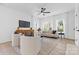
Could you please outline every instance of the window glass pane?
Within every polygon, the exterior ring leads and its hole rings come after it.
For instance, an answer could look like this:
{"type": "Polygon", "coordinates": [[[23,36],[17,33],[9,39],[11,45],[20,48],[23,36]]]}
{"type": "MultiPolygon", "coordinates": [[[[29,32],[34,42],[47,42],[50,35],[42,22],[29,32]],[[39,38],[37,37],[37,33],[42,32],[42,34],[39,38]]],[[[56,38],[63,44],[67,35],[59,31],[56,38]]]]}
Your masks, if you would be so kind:
{"type": "Polygon", "coordinates": [[[64,24],[63,20],[57,20],[57,24],[56,22],[57,26],[57,31],[60,32],[64,32],[64,24]]]}

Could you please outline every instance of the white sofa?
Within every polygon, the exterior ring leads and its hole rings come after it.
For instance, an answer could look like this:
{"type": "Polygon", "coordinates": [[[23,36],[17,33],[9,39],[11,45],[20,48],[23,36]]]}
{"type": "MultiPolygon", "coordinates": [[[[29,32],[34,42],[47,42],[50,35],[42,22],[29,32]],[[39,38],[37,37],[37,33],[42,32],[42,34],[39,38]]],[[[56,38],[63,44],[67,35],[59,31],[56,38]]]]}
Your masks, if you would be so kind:
{"type": "Polygon", "coordinates": [[[19,54],[26,55],[31,55],[29,54],[34,55],[38,54],[41,48],[41,41],[40,36],[25,36],[18,34],[13,34],[12,37],[12,48],[13,46],[17,53],[18,52],[19,54]]]}
{"type": "Polygon", "coordinates": [[[18,34],[13,34],[12,37],[12,46],[15,47],[19,47],[20,43],[20,36],[22,35],[18,34]]]}
{"type": "Polygon", "coordinates": [[[42,32],[41,35],[42,37],[46,37],[57,38],[59,37],[57,31],[56,33],[52,33],[52,30],[51,32],[49,31],[47,32],[42,32]]]}
{"type": "Polygon", "coordinates": [[[41,39],[38,37],[25,36],[21,36],[20,43],[20,54],[25,55],[37,55],[39,52],[41,48],[41,39]]]}

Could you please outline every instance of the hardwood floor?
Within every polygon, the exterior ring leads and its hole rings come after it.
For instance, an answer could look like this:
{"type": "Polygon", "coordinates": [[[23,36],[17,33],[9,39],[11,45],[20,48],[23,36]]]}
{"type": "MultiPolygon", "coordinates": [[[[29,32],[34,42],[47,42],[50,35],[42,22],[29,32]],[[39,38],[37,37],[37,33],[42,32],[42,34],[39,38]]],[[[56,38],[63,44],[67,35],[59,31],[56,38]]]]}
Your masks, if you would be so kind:
{"type": "MultiPolygon", "coordinates": [[[[79,55],[79,49],[76,45],[75,47],[75,41],[73,40],[63,39],[59,39],[47,38],[43,37],[45,38],[42,38],[42,46],[40,52],[39,51],[38,55],[79,55]]],[[[0,44],[0,55],[19,55],[11,45],[11,42],[8,42],[0,44]]]]}
{"type": "Polygon", "coordinates": [[[39,55],[74,55],[74,54],[78,55],[79,54],[78,51],[79,53],[79,49],[76,45],[75,47],[75,41],[74,40],[62,39],[57,39],[47,38],[43,38],[41,52],[40,50],[39,55]]]}
{"type": "Polygon", "coordinates": [[[0,44],[0,55],[17,55],[19,53],[16,53],[15,49],[11,46],[11,42],[8,42],[0,44]]]}

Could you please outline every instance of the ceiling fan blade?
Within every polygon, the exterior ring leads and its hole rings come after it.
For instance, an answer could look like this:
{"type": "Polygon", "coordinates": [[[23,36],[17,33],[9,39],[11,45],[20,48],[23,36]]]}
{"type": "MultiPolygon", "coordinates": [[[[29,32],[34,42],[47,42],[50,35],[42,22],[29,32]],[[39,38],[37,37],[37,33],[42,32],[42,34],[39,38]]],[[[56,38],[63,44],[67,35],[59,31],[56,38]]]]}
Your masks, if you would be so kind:
{"type": "Polygon", "coordinates": [[[42,12],[45,13],[51,13],[49,12],[42,12]]]}
{"type": "Polygon", "coordinates": [[[41,13],[43,13],[46,9],[47,8],[41,8],[41,13]]]}
{"type": "Polygon", "coordinates": [[[47,9],[45,8],[41,8],[42,11],[45,11],[47,9]]]}

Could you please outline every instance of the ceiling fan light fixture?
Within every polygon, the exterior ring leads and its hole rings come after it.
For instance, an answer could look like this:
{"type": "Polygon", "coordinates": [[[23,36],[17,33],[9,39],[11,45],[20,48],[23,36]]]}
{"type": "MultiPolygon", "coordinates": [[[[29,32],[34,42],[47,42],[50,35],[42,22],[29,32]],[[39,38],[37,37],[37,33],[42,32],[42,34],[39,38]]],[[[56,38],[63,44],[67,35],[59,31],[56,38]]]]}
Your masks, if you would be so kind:
{"type": "Polygon", "coordinates": [[[45,16],[44,12],[43,15],[44,16],[45,16]]]}

